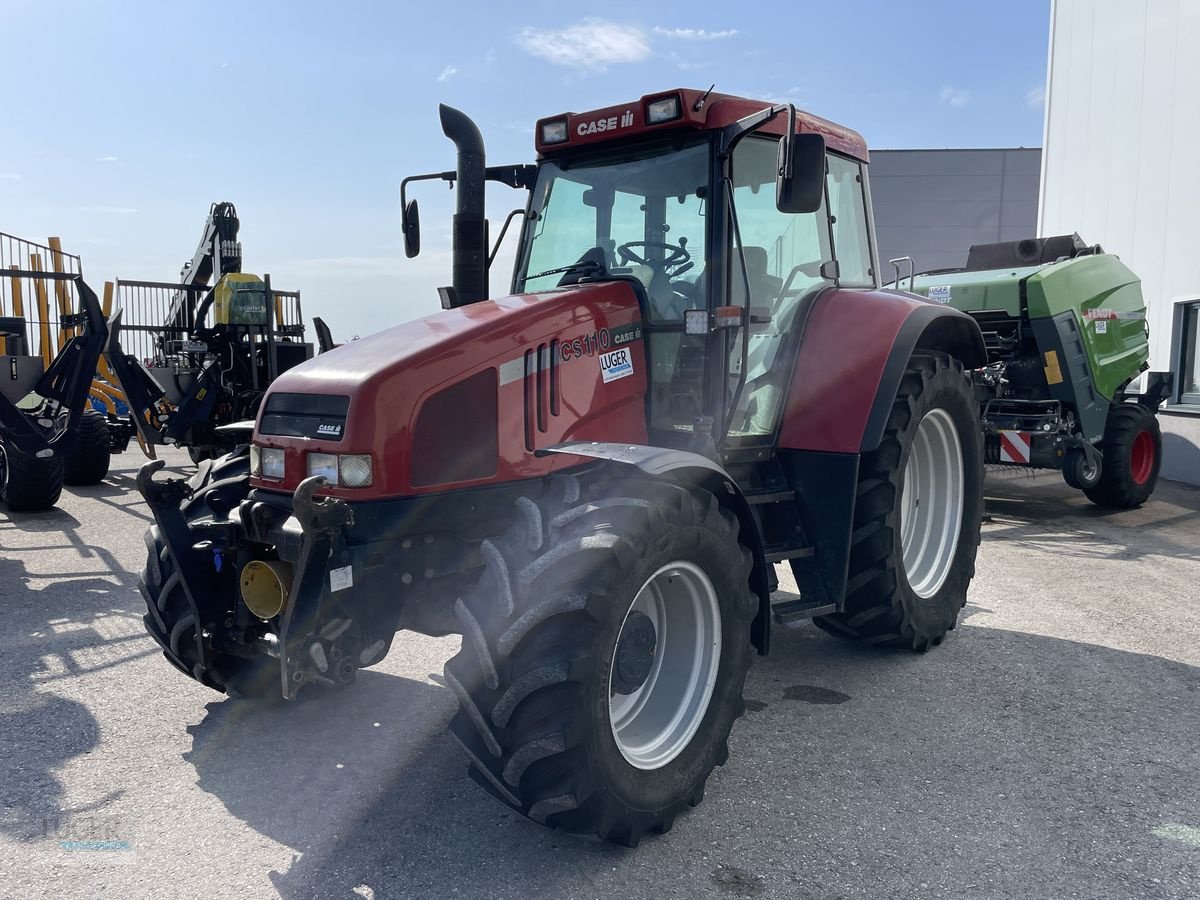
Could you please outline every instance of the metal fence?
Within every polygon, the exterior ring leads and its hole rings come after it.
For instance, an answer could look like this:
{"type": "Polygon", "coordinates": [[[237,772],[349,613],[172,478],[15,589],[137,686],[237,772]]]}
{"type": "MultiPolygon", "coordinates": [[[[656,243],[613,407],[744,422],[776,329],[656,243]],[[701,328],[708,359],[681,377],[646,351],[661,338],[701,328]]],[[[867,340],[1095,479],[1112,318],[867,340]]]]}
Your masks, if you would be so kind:
{"type": "Polygon", "coordinates": [[[46,366],[74,334],[73,319],[79,308],[80,299],[72,278],[82,273],[80,257],[63,252],[58,238],[49,238],[47,244],[41,244],[0,232],[0,318],[3,322],[0,350],[5,354],[41,356],[46,366]]]}
{"type": "MultiPolygon", "coordinates": [[[[211,306],[203,322],[196,323],[196,312],[210,288],[183,284],[115,279],[112,289],[112,309],[122,311],[120,342],[124,353],[134,356],[150,367],[168,365],[171,345],[189,339],[197,326],[211,327],[211,306]]],[[[299,291],[281,291],[270,288],[270,300],[274,307],[274,330],[277,335],[303,336],[303,329],[300,295],[299,291]]]]}

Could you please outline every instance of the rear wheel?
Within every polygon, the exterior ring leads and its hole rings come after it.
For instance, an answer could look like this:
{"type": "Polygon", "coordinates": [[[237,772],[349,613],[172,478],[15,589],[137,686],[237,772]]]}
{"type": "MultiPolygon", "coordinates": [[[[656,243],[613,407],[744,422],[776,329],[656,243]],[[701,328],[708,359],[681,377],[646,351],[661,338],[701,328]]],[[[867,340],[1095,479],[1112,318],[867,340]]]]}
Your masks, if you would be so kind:
{"type": "Polygon", "coordinates": [[[1135,508],[1147,500],[1155,488],[1161,465],[1162,451],[1161,430],[1156,416],[1143,406],[1136,404],[1118,404],[1110,408],[1104,435],[1099,446],[1103,459],[1099,481],[1094,487],[1085,488],[1085,494],[1093,502],[1101,506],[1120,509],[1135,508]]]}
{"type": "Polygon", "coordinates": [[[10,444],[0,441],[0,498],[11,511],[40,511],[52,508],[59,500],[63,484],[64,469],[62,456],[57,452],[46,458],[28,456],[10,444]]]}
{"type": "Polygon", "coordinates": [[[700,802],[708,775],[728,758],[727,737],[743,707],[741,691],[751,658],[750,627],[758,603],[749,586],[750,553],[739,541],[737,519],[709,493],[656,482],[622,481],[619,496],[581,487],[578,478],[557,478],[546,497],[519,499],[517,522],[500,538],[483,542],[484,571],[476,588],[455,605],[464,635],[461,651],[446,664],[445,678],[461,703],[450,729],[469,755],[471,776],[501,802],[540,823],[633,846],[647,830],[667,831],[680,811],[700,802]]]}
{"type": "Polygon", "coordinates": [[[971,385],[960,362],[945,354],[915,354],[906,371],[879,448],[863,456],[860,465],[844,612],[815,618],[816,625],[836,635],[882,646],[924,651],[942,641],[946,632],[954,627],[973,575],[982,515],[982,439],[971,385]]]}
{"type": "Polygon", "coordinates": [[[107,475],[110,464],[110,438],[107,417],[94,409],[88,408],[82,412],[76,431],[74,443],[64,457],[64,483],[71,485],[91,485],[99,483],[107,475]]]}

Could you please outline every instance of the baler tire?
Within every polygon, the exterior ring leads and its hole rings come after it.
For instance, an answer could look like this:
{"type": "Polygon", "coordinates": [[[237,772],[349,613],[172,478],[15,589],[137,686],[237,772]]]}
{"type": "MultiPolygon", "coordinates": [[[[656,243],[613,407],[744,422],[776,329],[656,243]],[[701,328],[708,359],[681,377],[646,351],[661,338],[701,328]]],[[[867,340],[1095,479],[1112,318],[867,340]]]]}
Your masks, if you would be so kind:
{"type": "MultiPolygon", "coordinates": [[[[727,760],[729,730],[744,710],[742,688],[752,656],[749,628],[759,605],[749,586],[751,555],[739,540],[737,519],[710,493],[657,481],[622,478],[618,496],[606,495],[599,479],[588,486],[570,475],[555,477],[543,497],[519,497],[515,522],[501,537],[482,543],[484,568],[476,587],[455,604],[464,635],[461,649],[445,666],[445,678],[461,705],[449,729],[467,753],[471,777],[502,804],[543,825],[634,846],[647,831],[667,832],[680,812],[700,802],[709,773],[727,760]],[[628,705],[647,710],[660,682],[647,676],[640,684],[651,691],[638,701],[638,687],[614,691],[618,641],[647,585],[678,576],[681,584],[702,570],[718,635],[700,665],[708,667],[703,678],[689,673],[688,684],[705,683],[703,701],[685,691],[687,730],[666,730],[669,752],[647,763],[627,740],[623,743],[613,722],[613,696],[634,697],[628,705]]],[[[670,641],[654,639],[650,659],[670,641]]],[[[660,612],[670,604],[663,594],[654,593],[660,612]]],[[[677,709],[668,702],[656,704],[659,711],[677,709]]],[[[669,633],[664,612],[658,624],[669,633]]]]}
{"type": "Polygon", "coordinates": [[[1100,506],[1115,509],[1130,509],[1138,507],[1150,497],[1156,485],[1162,463],[1162,435],[1157,416],[1140,404],[1126,403],[1112,406],[1109,411],[1104,434],[1099,446],[1103,460],[1098,485],[1083,490],[1089,500],[1100,506]]]}
{"type": "Polygon", "coordinates": [[[1068,451],[1064,461],[1062,472],[1063,478],[1067,485],[1078,490],[1085,490],[1094,486],[1099,482],[1101,475],[1091,468],[1086,454],[1082,449],[1075,448],[1068,451]]]}
{"type": "Polygon", "coordinates": [[[942,642],[947,632],[955,627],[974,573],[983,509],[983,447],[977,407],[970,381],[960,361],[945,354],[921,352],[914,354],[904,374],[880,447],[863,455],[860,462],[844,611],[814,618],[815,625],[836,636],[882,647],[924,652],[942,642]],[[906,468],[918,431],[927,415],[940,408],[953,420],[963,460],[961,521],[948,571],[929,597],[922,597],[913,589],[904,565],[902,537],[902,506],[906,468]]]}
{"type": "Polygon", "coordinates": [[[94,409],[88,408],[83,411],[78,424],[73,445],[64,457],[64,482],[69,485],[80,486],[93,485],[102,481],[108,473],[110,465],[110,438],[107,417],[94,409]]]}
{"type": "Polygon", "coordinates": [[[54,507],[60,498],[63,485],[63,458],[58,452],[47,458],[30,457],[0,440],[0,498],[11,512],[43,511],[54,507]]]}
{"type": "MultiPolygon", "coordinates": [[[[143,618],[146,629],[158,644],[167,660],[190,677],[210,688],[237,698],[269,698],[282,696],[278,666],[268,657],[253,660],[221,654],[210,669],[202,667],[196,642],[196,620],[159,528],[155,524],[145,533],[148,556],[138,584],[148,609],[143,618]]],[[[182,510],[188,522],[213,513],[205,500],[211,491],[224,489],[233,480],[249,477],[249,455],[243,452],[203,464],[191,481],[193,496],[183,502],[182,510]]]]}

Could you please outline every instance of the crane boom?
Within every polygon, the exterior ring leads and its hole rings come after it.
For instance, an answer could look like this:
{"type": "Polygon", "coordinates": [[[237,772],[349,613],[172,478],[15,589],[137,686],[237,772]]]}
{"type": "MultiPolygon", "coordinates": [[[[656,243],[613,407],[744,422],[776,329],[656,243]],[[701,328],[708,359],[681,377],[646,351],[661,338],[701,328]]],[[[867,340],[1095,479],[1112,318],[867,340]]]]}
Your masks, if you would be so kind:
{"type": "MultiPolygon", "coordinates": [[[[193,258],[184,264],[180,274],[180,282],[194,288],[204,288],[217,281],[225,274],[241,272],[242,258],[241,245],[237,238],[240,223],[233,203],[225,201],[212,204],[193,258]]],[[[165,325],[169,329],[187,329],[194,311],[188,308],[196,295],[196,291],[180,290],[173,295],[165,325]]]]}

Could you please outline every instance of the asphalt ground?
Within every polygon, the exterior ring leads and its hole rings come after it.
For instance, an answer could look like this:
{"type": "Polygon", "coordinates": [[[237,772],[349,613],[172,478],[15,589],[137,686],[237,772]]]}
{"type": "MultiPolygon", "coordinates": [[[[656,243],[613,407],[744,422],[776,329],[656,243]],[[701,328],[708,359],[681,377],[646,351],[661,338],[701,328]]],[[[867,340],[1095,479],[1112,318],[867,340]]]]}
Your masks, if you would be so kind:
{"type": "Polygon", "coordinates": [[[897,898],[902,897],[1195,898],[1200,887],[1200,490],[1165,483],[1142,510],[1113,514],[1095,509],[1053,475],[988,478],[988,511],[976,578],[960,627],[927,655],[877,652],[833,640],[808,624],[776,632],[772,655],[755,663],[745,689],[750,712],[734,729],[730,762],[710,779],[705,803],[678,820],[673,831],[630,850],[550,832],[508,813],[474,786],[445,727],[456,704],[439,673],[458,640],[403,635],[386,660],[346,692],[279,708],[230,701],[180,676],[143,633],[137,584],[149,515],[133,487],[137,458],[125,455],[101,487],[68,490],[55,512],[0,517],[0,897],[631,897],[897,898]]]}

